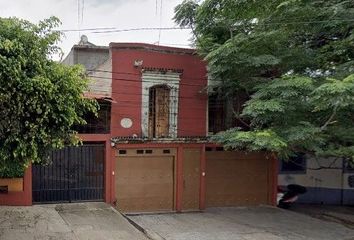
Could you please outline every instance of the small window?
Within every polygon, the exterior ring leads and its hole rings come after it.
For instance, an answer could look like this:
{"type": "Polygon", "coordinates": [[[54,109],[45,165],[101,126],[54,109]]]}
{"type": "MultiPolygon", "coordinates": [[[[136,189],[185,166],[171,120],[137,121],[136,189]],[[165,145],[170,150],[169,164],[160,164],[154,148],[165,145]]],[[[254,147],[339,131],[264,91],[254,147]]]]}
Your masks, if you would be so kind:
{"type": "Polygon", "coordinates": [[[207,147],[206,146],[205,151],[212,151],[214,149],[211,147],[207,147]]]}
{"type": "Polygon", "coordinates": [[[224,151],[224,148],[222,147],[216,147],[216,151],[224,151]]]}
{"type": "Polygon", "coordinates": [[[0,195],[2,193],[6,193],[7,195],[8,191],[8,186],[0,186],[0,195]]]}
{"type": "Polygon", "coordinates": [[[148,154],[152,154],[153,152],[153,150],[145,150],[145,153],[148,154]]]}
{"type": "Polygon", "coordinates": [[[111,103],[102,100],[98,100],[99,108],[97,114],[97,116],[94,114],[90,112],[84,114],[83,118],[85,119],[86,123],[87,124],[81,125],[77,125],[73,126],[73,129],[79,133],[84,134],[103,134],[110,133],[111,108],[111,103]]]}
{"type": "Polygon", "coordinates": [[[354,173],[354,162],[353,162],[349,160],[344,160],[344,172],[349,173],[354,173]]]}
{"type": "Polygon", "coordinates": [[[301,153],[297,153],[295,156],[291,157],[287,160],[281,160],[280,167],[280,173],[287,173],[298,174],[302,174],[306,173],[306,158],[305,154],[301,153]]]}
{"type": "Polygon", "coordinates": [[[170,150],[168,149],[164,149],[163,152],[165,154],[170,154],[170,150]]]}
{"type": "Polygon", "coordinates": [[[137,150],[136,153],[139,154],[144,154],[144,150],[137,150]]]}
{"type": "Polygon", "coordinates": [[[119,150],[119,154],[123,154],[122,155],[126,154],[127,151],[125,150],[119,150]]]}
{"type": "Polygon", "coordinates": [[[354,188],[354,175],[350,175],[352,176],[348,176],[348,184],[350,188],[354,188]]]}

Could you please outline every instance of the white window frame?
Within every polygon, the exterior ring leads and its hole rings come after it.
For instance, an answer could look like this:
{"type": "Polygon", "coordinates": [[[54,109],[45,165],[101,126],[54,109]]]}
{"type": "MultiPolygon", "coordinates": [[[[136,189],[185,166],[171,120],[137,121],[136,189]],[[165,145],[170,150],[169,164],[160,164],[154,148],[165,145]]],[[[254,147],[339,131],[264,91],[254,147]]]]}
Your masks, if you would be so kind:
{"type": "Polygon", "coordinates": [[[169,120],[169,138],[176,138],[178,133],[178,128],[177,130],[178,122],[178,115],[179,97],[179,93],[180,77],[181,73],[172,72],[150,71],[143,71],[142,76],[142,108],[141,123],[142,133],[143,137],[148,137],[149,133],[148,129],[149,127],[149,98],[150,88],[156,86],[161,85],[165,85],[169,87],[170,91],[170,95],[169,120]]]}

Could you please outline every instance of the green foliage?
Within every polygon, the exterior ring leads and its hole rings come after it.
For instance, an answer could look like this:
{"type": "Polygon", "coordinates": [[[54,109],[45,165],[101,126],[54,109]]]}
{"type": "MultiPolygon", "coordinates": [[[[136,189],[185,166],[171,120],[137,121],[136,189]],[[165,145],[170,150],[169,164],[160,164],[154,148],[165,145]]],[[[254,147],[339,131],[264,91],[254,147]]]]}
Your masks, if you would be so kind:
{"type": "Polygon", "coordinates": [[[240,0],[210,0],[200,1],[186,0],[176,8],[176,22],[181,25],[193,27],[195,36],[195,42],[199,52],[208,62],[209,75],[214,82],[213,87],[218,86],[222,96],[237,96],[241,92],[249,93],[249,99],[242,110],[235,114],[241,121],[250,124],[246,129],[236,128],[216,135],[214,139],[228,147],[250,151],[261,150],[273,151],[284,156],[289,156],[296,152],[303,152],[316,155],[342,157],[354,159],[354,74],[354,2],[338,0],[271,0],[267,1],[259,0],[250,1],[240,0]]]}
{"type": "Polygon", "coordinates": [[[286,142],[273,131],[269,129],[265,130],[249,131],[241,131],[237,127],[224,132],[223,134],[220,134],[213,137],[214,140],[224,143],[224,148],[236,148],[241,150],[252,151],[266,150],[271,151],[281,151],[287,146],[286,142]]]}
{"type": "Polygon", "coordinates": [[[183,2],[184,3],[177,6],[175,12],[176,10],[176,16],[175,14],[174,20],[182,27],[192,27],[194,24],[194,17],[196,9],[198,6],[198,4],[193,1],[184,0],[183,2]]]}
{"type": "Polygon", "coordinates": [[[321,156],[333,156],[349,158],[353,158],[354,154],[354,114],[354,85],[351,80],[353,75],[343,80],[328,79],[319,83],[318,79],[314,79],[306,77],[283,77],[258,86],[258,90],[253,94],[250,100],[246,103],[241,116],[250,123],[251,131],[246,132],[241,129],[233,130],[221,133],[214,139],[227,145],[226,146],[240,149],[245,148],[248,150],[266,150],[275,151],[283,156],[288,156],[295,152],[304,152],[321,156]],[[265,145],[256,144],[259,132],[269,132],[270,130],[273,134],[269,136],[268,140],[278,143],[280,138],[284,144],[273,146],[271,144],[265,145]],[[242,137],[247,136],[247,141],[242,137]]]}
{"type": "Polygon", "coordinates": [[[54,149],[61,148],[67,144],[76,144],[80,141],[75,136],[75,132],[71,130],[73,125],[86,123],[82,117],[86,111],[96,111],[96,102],[83,98],[83,91],[87,90],[88,81],[84,76],[84,71],[80,66],[69,67],[50,60],[49,56],[59,50],[55,45],[60,37],[60,33],[51,29],[59,25],[59,20],[53,17],[41,22],[37,25],[14,18],[0,18],[0,113],[1,117],[0,122],[0,177],[15,177],[22,176],[26,167],[31,163],[45,163],[49,152],[54,149]]]}

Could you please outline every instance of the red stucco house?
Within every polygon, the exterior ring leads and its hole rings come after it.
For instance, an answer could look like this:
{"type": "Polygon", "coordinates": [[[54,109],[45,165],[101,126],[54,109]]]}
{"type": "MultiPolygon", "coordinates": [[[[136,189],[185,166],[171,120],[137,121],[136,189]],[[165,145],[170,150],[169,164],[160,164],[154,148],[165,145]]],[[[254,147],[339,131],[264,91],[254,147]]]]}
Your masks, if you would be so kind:
{"type": "Polygon", "coordinates": [[[98,119],[88,116],[88,126],[76,126],[85,145],[78,147],[69,147],[52,153],[53,164],[49,166],[34,166],[27,171],[24,180],[24,191],[8,197],[0,196],[0,204],[27,205],[39,203],[86,201],[103,201],[116,205],[122,212],[144,212],[197,210],[213,207],[267,204],[275,204],[277,168],[275,160],[265,153],[250,154],[237,152],[224,151],[222,147],[212,143],[208,139],[210,116],[208,112],[208,97],[206,89],[208,82],[206,64],[193,50],[138,43],[112,43],[107,47],[96,46],[84,40],[79,45],[75,45],[64,63],[69,64],[82,63],[86,68],[89,76],[92,80],[87,97],[97,98],[101,106],[98,119]]]}

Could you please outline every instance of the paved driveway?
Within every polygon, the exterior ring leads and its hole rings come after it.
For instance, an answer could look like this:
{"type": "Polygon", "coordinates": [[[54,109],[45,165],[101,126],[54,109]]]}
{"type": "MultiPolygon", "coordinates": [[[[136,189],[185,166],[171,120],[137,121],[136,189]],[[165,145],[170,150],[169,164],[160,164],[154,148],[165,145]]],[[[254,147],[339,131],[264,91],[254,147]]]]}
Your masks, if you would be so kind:
{"type": "Polygon", "coordinates": [[[145,240],[146,238],[143,234],[134,227],[121,215],[108,205],[103,203],[85,203],[82,204],[45,205],[28,207],[0,207],[0,240],[92,240],[145,240]]]}
{"type": "Polygon", "coordinates": [[[258,207],[256,208],[220,208],[210,209],[203,213],[164,214],[154,215],[145,215],[129,216],[129,218],[148,232],[152,236],[156,239],[177,240],[306,240],[354,240],[354,229],[349,228],[337,223],[328,222],[298,213],[270,207],[258,207]]]}

